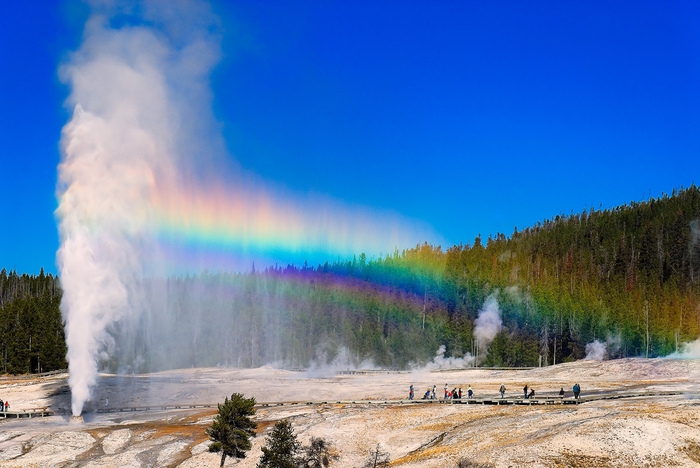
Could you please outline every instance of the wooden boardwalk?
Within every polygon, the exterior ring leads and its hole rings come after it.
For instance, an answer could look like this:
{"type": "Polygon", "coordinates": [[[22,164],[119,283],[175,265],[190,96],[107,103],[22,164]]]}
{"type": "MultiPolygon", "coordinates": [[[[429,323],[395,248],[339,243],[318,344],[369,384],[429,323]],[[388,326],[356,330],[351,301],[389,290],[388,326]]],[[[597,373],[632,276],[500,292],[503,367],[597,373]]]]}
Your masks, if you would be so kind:
{"type": "MultiPolygon", "coordinates": [[[[264,402],[258,402],[255,406],[259,408],[301,406],[336,405],[391,406],[402,405],[424,405],[428,404],[443,405],[523,405],[527,406],[560,405],[576,405],[596,401],[629,398],[643,398],[682,395],[686,392],[674,391],[658,391],[654,392],[632,392],[592,394],[575,399],[571,397],[563,398],[550,396],[528,399],[520,397],[507,397],[503,399],[496,397],[491,398],[416,400],[401,399],[395,400],[390,399],[370,400],[307,400],[264,402]]],[[[93,413],[153,412],[173,410],[214,409],[219,407],[215,404],[190,404],[168,405],[134,406],[98,408],[85,413],[93,413]]],[[[20,411],[0,412],[0,419],[38,418],[59,415],[66,415],[70,413],[68,409],[34,408],[20,411]]]]}
{"type": "Polygon", "coordinates": [[[681,395],[685,392],[671,391],[658,391],[654,392],[605,393],[583,396],[578,399],[571,397],[565,398],[557,397],[543,397],[528,399],[521,397],[507,397],[502,399],[497,397],[488,398],[436,399],[425,399],[411,400],[405,399],[393,400],[389,399],[383,400],[334,400],[310,401],[258,402],[255,407],[329,405],[327,404],[350,405],[389,405],[436,404],[469,405],[524,405],[528,406],[539,405],[574,405],[594,401],[614,399],[681,395]]]}

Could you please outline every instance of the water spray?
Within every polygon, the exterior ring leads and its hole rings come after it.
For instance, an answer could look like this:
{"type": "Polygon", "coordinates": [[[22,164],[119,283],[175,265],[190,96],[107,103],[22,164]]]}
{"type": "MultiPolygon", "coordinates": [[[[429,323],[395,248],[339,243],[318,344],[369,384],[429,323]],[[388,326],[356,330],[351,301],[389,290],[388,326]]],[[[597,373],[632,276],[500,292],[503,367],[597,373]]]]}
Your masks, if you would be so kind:
{"type": "MultiPolygon", "coordinates": [[[[210,268],[206,257],[190,257],[180,266],[168,252],[193,245],[207,251],[212,245],[243,258],[252,251],[257,255],[322,253],[325,259],[365,252],[375,255],[416,243],[416,239],[436,239],[431,230],[395,216],[358,207],[348,207],[331,200],[303,199],[257,183],[225,179],[225,155],[223,139],[211,108],[210,72],[220,57],[220,29],[208,3],[198,0],[184,0],[165,7],[159,2],[90,2],[94,10],[85,27],[84,41],[60,69],[60,78],[71,88],[66,104],[74,114],[62,132],[57,191],[60,246],[56,257],[64,293],[61,308],[65,323],[72,415],[79,417],[98,380],[98,370],[107,366],[113,371],[140,372],[151,345],[166,349],[160,335],[174,343],[175,338],[162,333],[174,319],[165,299],[148,289],[151,276],[166,277],[172,273],[210,268]],[[119,16],[118,29],[109,20],[119,16]]],[[[193,307],[191,315],[178,319],[196,329],[202,307],[193,307]]],[[[168,367],[193,365],[189,362],[168,362],[168,367]]]]}

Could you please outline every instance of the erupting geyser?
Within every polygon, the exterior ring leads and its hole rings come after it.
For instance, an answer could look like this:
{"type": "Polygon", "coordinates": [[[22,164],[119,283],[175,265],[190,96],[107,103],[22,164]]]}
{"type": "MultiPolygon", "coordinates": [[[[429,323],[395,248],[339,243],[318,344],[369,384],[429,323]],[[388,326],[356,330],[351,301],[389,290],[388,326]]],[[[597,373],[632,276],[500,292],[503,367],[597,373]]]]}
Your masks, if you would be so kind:
{"type": "MultiPolygon", "coordinates": [[[[433,237],[428,229],[405,229],[406,223],[396,216],[344,207],[333,201],[309,198],[302,201],[241,179],[225,182],[214,160],[225,160],[222,139],[211,110],[210,72],[220,54],[218,22],[205,2],[146,0],[139,2],[90,2],[95,9],[86,24],[83,44],[60,69],[60,77],[71,89],[67,104],[74,114],[63,130],[57,190],[60,246],[56,256],[64,293],[61,308],[65,321],[73,415],[80,416],[97,381],[98,369],[106,364],[127,371],[141,370],[148,362],[148,346],[164,346],[151,332],[166,321],[197,325],[194,319],[172,317],[165,302],[154,299],[154,288],[147,286],[149,279],[170,276],[173,265],[178,273],[196,268],[212,268],[207,259],[227,255],[198,256],[197,248],[178,259],[170,255],[199,244],[207,252],[214,248],[240,260],[235,267],[251,267],[250,259],[266,258],[273,251],[280,262],[295,261],[301,255],[324,255],[323,261],[362,252],[377,255],[433,237]]],[[[167,367],[195,365],[170,360],[167,367]]]]}
{"type": "Polygon", "coordinates": [[[84,423],[84,419],[82,415],[71,415],[69,419],[69,422],[72,424],[80,424],[84,423]]]}

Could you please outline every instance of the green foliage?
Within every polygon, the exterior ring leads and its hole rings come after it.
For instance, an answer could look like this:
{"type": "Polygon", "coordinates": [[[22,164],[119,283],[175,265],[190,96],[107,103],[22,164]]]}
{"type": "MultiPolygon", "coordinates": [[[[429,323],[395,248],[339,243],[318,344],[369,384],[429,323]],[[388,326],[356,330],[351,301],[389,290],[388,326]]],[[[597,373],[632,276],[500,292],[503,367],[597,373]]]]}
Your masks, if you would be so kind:
{"type": "Polygon", "coordinates": [[[19,275],[14,271],[8,272],[4,268],[0,272],[0,334],[0,373],[22,374],[21,373],[53,371],[66,368],[67,364],[65,360],[66,350],[60,306],[61,291],[58,279],[51,275],[45,275],[43,269],[38,276],[19,275]]]}
{"type": "Polygon", "coordinates": [[[222,452],[221,465],[223,468],[226,456],[236,458],[246,458],[246,453],[252,446],[250,439],[256,435],[254,431],[257,427],[257,423],[250,418],[255,415],[255,398],[245,398],[241,393],[233,393],[230,398],[225,398],[224,404],[218,404],[218,413],[211,426],[206,429],[206,433],[210,438],[212,442],[209,447],[209,452],[222,452]]]}
{"type": "Polygon", "coordinates": [[[285,419],[277,422],[270,433],[267,437],[265,446],[261,448],[263,454],[256,468],[297,468],[301,465],[302,461],[299,456],[301,445],[298,441],[290,422],[285,419]]]}
{"type": "MultiPolygon", "coordinates": [[[[125,344],[105,365],[114,372],[141,358],[146,361],[137,371],[161,370],[177,366],[213,366],[254,367],[274,361],[293,368],[327,364],[342,355],[349,366],[372,360],[375,365],[399,369],[430,362],[439,346],[445,345],[447,356],[475,355],[474,323],[487,297],[497,297],[504,325],[484,357],[483,366],[536,366],[584,358],[586,344],[595,340],[610,341],[609,357],[666,355],[700,336],[700,192],[695,185],[658,198],[605,210],[592,209],[568,216],[558,216],[507,236],[501,234],[444,249],[425,243],[375,259],[362,255],[313,267],[278,267],[247,274],[220,273],[152,280],[144,285],[146,295],[152,292],[162,317],[157,326],[115,327],[111,331],[125,344]],[[133,336],[122,336],[132,329],[140,330],[133,336]]],[[[58,279],[49,275],[29,276],[1,270],[0,281],[0,364],[3,371],[20,373],[64,368],[66,351],[59,308],[61,294],[58,279]]]]}

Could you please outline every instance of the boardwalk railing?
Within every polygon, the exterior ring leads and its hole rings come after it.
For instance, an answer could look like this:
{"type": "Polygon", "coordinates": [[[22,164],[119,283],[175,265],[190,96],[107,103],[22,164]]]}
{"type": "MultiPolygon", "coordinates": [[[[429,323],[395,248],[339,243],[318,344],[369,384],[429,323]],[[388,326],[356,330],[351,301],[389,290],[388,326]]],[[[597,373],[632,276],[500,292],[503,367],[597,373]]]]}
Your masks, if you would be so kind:
{"type": "MultiPolygon", "coordinates": [[[[641,398],[682,395],[686,392],[674,391],[657,391],[653,392],[634,392],[595,394],[577,398],[546,397],[526,399],[522,397],[500,398],[427,399],[413,400],[404,399],[394,400],[390,399],[368,400],[338,400],[330,399],[309,401],[305,400],[266,402],[259,402],[254,406],[261,408],[288,406],[345,405],[389,406],[402,405],[446,404],[451,405],[523,405],[530,406],[553,405],[574,405],[596,401],[629,398],[641,398]]],[[[218,404],[188,404],[137,406],[130,406],[103,408],[98,408],[86,412],[94,413],[149,412],[173,410],[183,410],[217,408],[218,404]]],[[[29,418],[44,417],[56,415],[66,415],[70,413],[69,409],[61,408],[52,409],[47,408],[35,408],[19,411],[0,412],[0,419],[15,418],[29,418]]]]}

